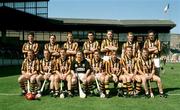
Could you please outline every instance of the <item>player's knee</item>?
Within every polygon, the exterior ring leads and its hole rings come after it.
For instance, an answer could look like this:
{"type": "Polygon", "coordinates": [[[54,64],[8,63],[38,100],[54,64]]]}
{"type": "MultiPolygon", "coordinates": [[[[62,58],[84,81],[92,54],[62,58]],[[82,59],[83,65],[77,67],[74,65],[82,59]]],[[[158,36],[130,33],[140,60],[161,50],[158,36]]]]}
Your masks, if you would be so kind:
{"type": "Polygon", "coordinates": [[[55,76],[54,79],[56,81],[60,80],[59,79],[59,76],[55,76]]]}
{"type": "Polygon", "coordinates": [[[20,84],[23,80],[24,79],[20,76],[18,79],[18,81],[20,84]]]}
{"type": "Polygon", "coordinates": [[[78,81],[74,78],[72,78],[72,83],[74,86],[77,82],[78,81]]]}
{"type": "Polygon", "coordinates": [[[30,80],[31,83],[35,83],[36,79],[36,77],[31,77],[30,80]]]}

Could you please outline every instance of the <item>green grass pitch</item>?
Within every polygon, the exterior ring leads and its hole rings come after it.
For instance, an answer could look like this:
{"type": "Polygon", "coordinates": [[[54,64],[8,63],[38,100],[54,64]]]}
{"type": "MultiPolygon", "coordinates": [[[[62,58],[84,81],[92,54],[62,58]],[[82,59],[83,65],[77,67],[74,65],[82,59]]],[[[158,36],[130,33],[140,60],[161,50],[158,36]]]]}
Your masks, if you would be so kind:
{"type": "Polygon", "coordinates": [[[179,110],[180,106],[180,64],[170,64],[170,63],[165,66],[164,65],[165,73],[161,73],[161,76],[164,88],[165,93],[170,94],[167,98],[160,98],[157,93],[157,87],[154,82],[153,85],[154,89],[155,87],[155,98],[145,99],[144,97],[138,98],[125,98],[114,96],[112,98],[106,99],[102,99],[98,97],[94,96],[92,97],[88,97],[85,99],[81,99],[77,96],[72,98],[67,98],[63,99],[57,98],[52,98],[49,96],[45,96],[39,101],[37,100],[33,101],[29,101],[24,98],[24,97],[16,95],[20,93],[20,89],[18,83],[17,84],[17,79],[20,73],[20,66],[2,67],[0,67],[0,110],[98,110],[132,110],[163,110],[179,110]],[[172,66],[175,69],[171,69],[172,66]]]}

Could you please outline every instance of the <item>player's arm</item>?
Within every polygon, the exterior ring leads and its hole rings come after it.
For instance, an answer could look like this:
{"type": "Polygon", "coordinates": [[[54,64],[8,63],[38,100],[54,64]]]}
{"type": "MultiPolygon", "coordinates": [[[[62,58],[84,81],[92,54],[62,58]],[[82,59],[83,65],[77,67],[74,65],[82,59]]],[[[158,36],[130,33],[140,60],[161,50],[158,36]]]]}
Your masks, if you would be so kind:
{"type": "Polygon", "coordinates": [[[101,46],[101,52],[106,52],[110,50],[106,47],[105,43],[106,44],[105,42],[107,41],[103,40],[101,46]]]}
{"type": "Polygon", "coordinates": [[[122,66],[122,70],[126,76],[127,75],[129,74],[126,67],[127,65],[126,66],[125,62],[123,58],[121,64],[122,66]]]}
{"type": "Polygon", "coordinates": [[[37,55],[39,51],[39,44],[37,42],[35,45],[34,54],[37,55]]]}
{"type": "Polygon", "coordinates": [[[151,78],[154,74],[155,76],[155,65],[153,60],[152,65],[152,70],[150,74],[151,78]]]}
{"type": "Polygon", "coordinates": [[[54,45],[56,46],[54,50],[51,50],[52,55],[55,56],[59,56],[59,51],[58,53],[59,49],[59,44],[54,45]]]}
{"type": "Polygon", "coordinates": [[[55,70],[58,75],[60,72],[60,60],[58,58],[55,63],[55,70]]]}
{"type": "Polygon", "coordinates": [[[34,61],[36,62],[34,69],[32,72],[32,75],[37,74],[38,74],[39,68],[39,60],[34,61]]]}
{"type": "Polygon", "coordinates": [[[40,60],[39,68],[40,74],[44,75],[43,68],[43,62],[44,61],[40,60]]]}
{"type": "Polygon", "coordinates": [[[22,51],[22,53],[26,54],[28,51],[26,49],[26,44],[27,43],[23,44],[22,51]]]}
{"type": "Polygon", "coordinates": [[[76,55],[76,53],[78,50],[78,44],[77,41],[74,45],[74,47],[71,53],[71,54],[76,55]]]}
{"type": "Polygon", "coordinates": [[[87,48],[87,43],[86,41],[83,45],[83,53],[85,54],[89,54],[93,52],[91,51],[87,48]]]}
{"type": "Polygon", "coordinates": [[[89,63],[86,59],[86,62],[85,66],[86,74],[85,72],[86,76],[89,76],[91,72],[91,68],[89,63]]]}
{"type": "Polygon", "coordinates": [[[140,75],[144,75],[144,74],[141,67],[142,65],[139,59],[137,62],[137,70],[140,75]]]}
{"type": "Polygon", "coordinates": [[[114,42],[114,45],[110,47],[107,48],[112,51],[117,51],[118,47],[118,41],[116,39],[114,42]]]}
{"type": "Polygon", "coordinates": [[[22,64],[21,69],[21,74],[24,75],[26,74],[26,72],[25,68],[28,68],[26,67],[25,66],[25,60],[27,59],[25,59],[22,64]]]}
{"type": "Polygon", "coordinates": [[[75,76],[76,76],[75,71],[75,62],[73,61],[70,66],[70,70],[72,75],[75,76]]]}

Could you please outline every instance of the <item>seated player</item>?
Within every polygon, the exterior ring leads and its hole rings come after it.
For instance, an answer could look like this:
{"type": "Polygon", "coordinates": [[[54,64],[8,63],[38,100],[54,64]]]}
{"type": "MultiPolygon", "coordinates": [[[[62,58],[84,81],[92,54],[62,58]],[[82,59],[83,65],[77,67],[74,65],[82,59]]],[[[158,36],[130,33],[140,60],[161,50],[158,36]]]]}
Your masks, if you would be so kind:
{"type": "Polygon", "coordinates": [[[100,83],[99,82],[100,89],[99,93],[100,91],[100,97],[103,98],[105,97],[105,90],[104,86],[105,74],[104,67],[105,65],[103,59],[101,59],[100,54],[98,50],[97,50],[95,51],[94,52],[94,56],[92,60],[90,60],[90,64],[92,68],[92,73],[94,76],[94,78],[98,78],[97,79],[100,83]]]}
{"type": "Polygon", "coordinates": [[[149,57],[149,53],[148,49],[144,48],[143,48],[142,52],[142,56],[137,62],[138,73],[141,75],[142,82],[145,92],[146,96],[150,94],[148,90],[146,82],[148,81],[148,80],[157,82],[158,87],[159,91],[161,97],[166,97],[165,93],[164,95],[163,93],[163,89],[161,80],[159,76],[155,75],[155,68],[154,61],[149,57]]]}
{"type": "Polygon", "coordinates": [[[83,83],[84,87],[83,89],[85,89],[85,93],[87,94],[89,93],[88,86],[88,85],[92,83],[93,79],[93,75],[91,73],[91,68],[89,62],[83,57],[83,53],[79,51],[78,51],[76,55],[76,56],[75,60],[71,63],[71,72],[73,76],[72,79],[72,83],[73,85],[77,84],[77,77],[79,77],[80,81],[83,83]]]}
{"type": "Polygon", "coordinates": [[[54,93],[54,79],[55,67],[55,63],[51,58],[51,56],[49,50],[46,49],[43,51],[44,57],[41,61],[40,59],[40,70],[39,74],[36,78],[36,79],[38,86],[38,93],[41,94],[41,91],[40,90],[42,85],[41,82],[45,80],[48,81],[50,81],[50,94],[53,95],[54,93]]]}
{"type": "Polygon", "coordinates": [[[109,88],[109,82],[114,82],[115,86],[118,82],[118,78],[120,74],[121,70],[120,63],[120,61],[117,57],[116,51],[112,51],[111,54],[111,59],[107,62],[108,64],[109,65],[105,67],[107,68],[108,66],[109,70],[108,68],[108,72],[105,77],[105,84],[106,94],[105,92],[107,99],[109,96],[109,91],[110,93],[109,88]]]}
{"type": "MultiPolygon", "coordinates": [[[[56,69],[55,82],[55,87],[56,95],[58,95],[59,89],[60,85],[59,87],[59,83],[62,79],[63,83],[64,81],[68,83],[64,83],[64,84],[68,84],[63,86],[67,86],[68,94],[68,96],[72,97],[72,92],[71,90],[72,86],[71,88],[72,79],[72,75],[70,71],[71,62],[69,61],[67,56],[66,55],[66,50],[63,48],[61,48],[60,51],[60,57],[61,58],[57,59],[56,65],[56,69]]],[[[61,93],[63,92],[61,91],[60,91],[61,93]]]]}
{"type": "Polygon", "coordinates": [[[123,58],[121,60],[122,70],[123,78],[122,77],[123,84],[123,89],[124,87],[123,91],[125,96],[127,92],[127,95],[132,96],[134,95],[133,87],[131,86],[133,86],[135,81],[136,81],[135,89],[138,91],[140,90],[141,86],[141,81],[140,81],[138,76],[136,75],[137,73],[136,60],[134,56],[133,58],[132,48],[131,46],[127,46],[126,48],[125,46],[125,54],[123,58]],[[124,77],[126,79],[123,79],[124,77]]]}
{"type": "Polygon", "coordinates": [[[26,85],[24,84],[28,84],[25,82],[28,80],[30,80],[31,90],[30,90],[32,94],[34,94],[35,96],[36,92],[35,89],[36,77],[38,73],[39,69],[39,63],[38,59],[34,58],[34,52],[33,50],[29,50],[28,49],[27,54],[26,60],[25,58],[22,64],[21,70],[21,74],[19,78],[18,77],[18,81],[22,90],[22,95],[25,95],[27,91],[26,89],[26,85]]]}

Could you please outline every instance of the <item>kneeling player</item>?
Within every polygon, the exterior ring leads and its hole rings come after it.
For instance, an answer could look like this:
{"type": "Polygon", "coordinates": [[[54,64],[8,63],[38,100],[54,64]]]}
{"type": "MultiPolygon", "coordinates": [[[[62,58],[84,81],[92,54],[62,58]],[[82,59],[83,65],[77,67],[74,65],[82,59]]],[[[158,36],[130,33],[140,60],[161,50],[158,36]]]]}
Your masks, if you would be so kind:
{"type": "Polygon", "coordinates": [[[76,55],[76,56],[75,60],[71,63],[71,72],[73,76],[72,79],[72,83],[73,85],[77,84],[77,78],[78,76],[78,80],[82,81],[82,82],[85,87],[84,88],[87,95],[89,93],[88,86],[88,85],[92,83],[93,79],[93,75],[91,73],[90,65],[88,61],[84,58],[83,59],[83,55],[82,52],[78,51],[76,55]]]}
{"type": "Polygon", "coordinates": [[[18,81],[22,90],[22,95],[25,95],[27,91],[25,87],[26,87],[25,85],[27,80],[30,80],[31,88],[30,92],[31,90],[32,94],[36,95],[34,94],[36,94],[35,87],[37,73],[39,70],[39,62],[38,60],[34,58],[34,51],[32,50],[28,50],[27,54],[27,58],[25,59],[24,60],[22,64],[21,71],[22,75],[18,78],[18,81]]]}
{"type": "MultiPolygon", "coordinates": [[[[72,76],[70,70],[70,63],[71,65],[70,61],[66,55],[66,51],[63,47],[60,51],[60,57],[61,58],[57,59],[56,68],[55,83],[55,87],[56,95],[60,94],[58,93],[59,91],[59,84],[60,80],[62,84],[62,80],[63,81],[68,82],[64,84],[67,84],[68,96],[72,97],[71,86],[72,81],[70,80],[72,80],[72,76]]],[[[61,90],[60,92],[62,93],[63,91],[61,90]]]]}
{"type": "Polygon", "coordinates": [[[44,57],[41,61],[40,59],[40,72],[38,76],[37,75],[36,80],[38,84],[38,92],[40,95],[42,91],[40,91],[42,85],[41,83],[43,80],[48,81],[46,80],[50,80],[50,85],[51,95],[53,95],[54,91],[54,76],[55,70],[54,72],[55,64],[53,60],[51,60],[51,56],[49,51],[46,49],[45,49],[43,53],[44,53],[44,57]]]}

